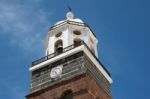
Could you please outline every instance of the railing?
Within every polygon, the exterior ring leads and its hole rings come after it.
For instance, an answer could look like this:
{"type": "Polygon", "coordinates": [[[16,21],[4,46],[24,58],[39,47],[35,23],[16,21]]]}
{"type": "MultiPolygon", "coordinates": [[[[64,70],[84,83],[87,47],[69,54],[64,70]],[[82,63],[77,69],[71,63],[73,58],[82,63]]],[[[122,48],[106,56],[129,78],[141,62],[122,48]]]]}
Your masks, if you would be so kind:
{"type": "Polygon", "coordinates": [[[73,45],[75,44],[71,45],[63,49],[63,52],[58,54],[57,52],[56,54],[56,52],[48,55],[37,60],[32,62],[32,66],[30,67],[32,67],[43,62],[48,60],[56,56],[66,52],[76,47],[76,46],[73,45]]]}
{"type": "MultiPolygon", "coordinates": [[[[54,57],[64,53],[77,47],[79,47],[74,45],[74,44],[69,46],[65,48],[64,48],[62,53],[58,54],[56,52],[46,56],[42,58],[32,62],[32,66],[30,67],[32,67],[36,65],[46,61],[54,57]]],[[[108,74],[110,76],[111,76],[107,69],[106,69],[100,61],[90,49],[85,42],[81,42],[83,43],[80,45],[85,45],[85,46],[91,53],[100,64],[103,68],[108,74]]]]}

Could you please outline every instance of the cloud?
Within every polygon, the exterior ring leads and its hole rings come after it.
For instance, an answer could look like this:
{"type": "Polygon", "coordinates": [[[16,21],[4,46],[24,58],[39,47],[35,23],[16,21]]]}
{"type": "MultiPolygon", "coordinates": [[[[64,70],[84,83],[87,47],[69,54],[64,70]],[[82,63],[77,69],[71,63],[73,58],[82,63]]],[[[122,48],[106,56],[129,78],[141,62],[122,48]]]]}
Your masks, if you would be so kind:
{"type": "Polygon", "coordinates": [[[14,2],[7,0],[6,1],[2,0],[1,2],[0,0],[0,30],[1,30],[0,34],[4,34],[10,37],[9,41],[10,43],[11,44],[19,47],[23,49],[24,50],[30,51],[32,52],[37,50],[40,49],[41,46],[46,33],[45,34],[42,32],[47,32],[48,30],[48,24],[50,24],[48,19],[51,15],[51,13],[47,13],[47,12],[40,8],[40,0],[35,0],[29,1],[31,0],[23,1],[14,0],[14,2]]]}

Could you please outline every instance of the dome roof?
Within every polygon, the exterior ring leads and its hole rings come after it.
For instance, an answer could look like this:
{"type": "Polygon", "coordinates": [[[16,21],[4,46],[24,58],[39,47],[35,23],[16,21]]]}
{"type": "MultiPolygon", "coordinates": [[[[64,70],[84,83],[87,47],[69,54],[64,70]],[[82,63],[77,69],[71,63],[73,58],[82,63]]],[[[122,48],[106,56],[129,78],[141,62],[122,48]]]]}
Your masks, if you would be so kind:
{"type": "MultiPolygon", "coordinates": [[[[78,19],[70,19],[69,21],[79,22],[80,23],[84,23],[82,20],[77,18],[78,19]]],[[[63,20],[59,21],[56,23],[54,24],[56,25],[60,24],[67,21],[68,20],[63,20]]]]}
{"type": "Polygon", "coordinates": [[[83,23],[84,22],[80,19],[76,18],[76,19],[69,20],[72,21],[83,23]]]}
{"type": "Polygon", "coordinates": [[[74,14],[72,12],[68,12],[66,15],[67,19],[65,20],[58,21],[55,25],[57,25],[67,21],[67,20],[76,22],[83,23],[84,23],[81,19],[75,18],[74,20],[73,16],[74,18],[74,14]]]}

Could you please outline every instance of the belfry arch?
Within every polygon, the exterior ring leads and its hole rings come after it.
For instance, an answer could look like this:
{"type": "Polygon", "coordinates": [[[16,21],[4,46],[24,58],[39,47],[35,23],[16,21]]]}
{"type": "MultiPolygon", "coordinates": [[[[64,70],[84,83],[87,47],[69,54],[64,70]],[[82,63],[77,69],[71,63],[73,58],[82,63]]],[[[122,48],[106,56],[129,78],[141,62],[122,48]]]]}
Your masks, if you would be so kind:
{"type": "Polygon", "coordinates": [[[56,54],[60,54],[63,53],[63,42],[60,38],[60,40],[57,40],[55,43],[55,52],[56,54]]]}
{"type": "Polygon", "coordinates": [[[73,42],[74,42],[74,46],[76,47],[82,45],[83,44],[83,40],[82,40],[79,38],[75,38],[73,42]]]}

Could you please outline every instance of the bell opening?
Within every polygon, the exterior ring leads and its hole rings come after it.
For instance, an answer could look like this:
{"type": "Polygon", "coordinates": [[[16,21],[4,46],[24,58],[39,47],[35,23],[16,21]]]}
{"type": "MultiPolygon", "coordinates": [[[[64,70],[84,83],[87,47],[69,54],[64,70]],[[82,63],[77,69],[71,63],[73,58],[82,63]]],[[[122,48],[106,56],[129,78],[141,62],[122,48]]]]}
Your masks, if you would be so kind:
{"type": "Polygon", "coordinates": [[[80,39],[78,38],[74,40],[74,46],[77,47],[81,45],[82,45],[83,41],[80,39]]]}
{"type": "Polygon", "coordinates": [[[63,45],[62,40],[58,40],[55,44],[55,52],[56,54],[60,54],[63,53],[63,45]]]}

